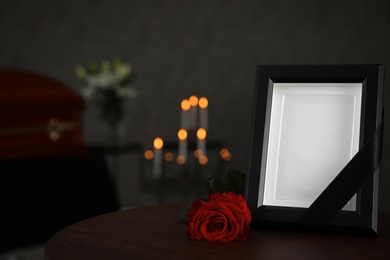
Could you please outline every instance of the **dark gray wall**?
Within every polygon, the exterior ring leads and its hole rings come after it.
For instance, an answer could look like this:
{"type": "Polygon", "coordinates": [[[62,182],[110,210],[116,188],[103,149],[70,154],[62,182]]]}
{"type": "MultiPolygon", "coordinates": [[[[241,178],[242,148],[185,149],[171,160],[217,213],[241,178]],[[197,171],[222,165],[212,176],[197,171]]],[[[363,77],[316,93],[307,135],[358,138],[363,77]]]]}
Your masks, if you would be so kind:
{"type": "MultiPolygon", "coordinates": [[[[223,139],[233,154],[232,166],[246,172],[248,167],[249,145],[252,99],[256,64],[303,64],[382,63],[390,68],[390,0],[349,1],[332,0],[324,1],[299,1],[211,0],[207,1],[191,0],[141,0],[90,0],[86,1],[60,0],[55,1],[45,0],[0,0],[0,66],[35,70],[57,78],[75,89],[80,90],[80,83],[74,74],[74,65],[104,59],[120,58],[132,63],[137,74],[134,84],[139,90],[139,97],[127,104],[127,137],[129,141],[140,141],[146,146],[151,145],[151,141],[157,134],[166,139],[175,139],[176,131],[179,126],[179,108],[180,100],[193,94],[209,97],[211,126],[209,137],[223,139]]],[[[390,150],[389,137],[386,132],[383,168],[381,180],[381,208],[390,211],[390,150]]],[[[96,110],[88,108],[85,118],[85,139],[91,143],[99,141],[101,132],[97,127],[96,110]]],[[[386,104],[390,103],[390,91],[386,91],[386,104]]],[[[390,79],[389,68],[385,76],[390,79]]],[[[389,122],[389,112],[384,121],[389,122]]]]}

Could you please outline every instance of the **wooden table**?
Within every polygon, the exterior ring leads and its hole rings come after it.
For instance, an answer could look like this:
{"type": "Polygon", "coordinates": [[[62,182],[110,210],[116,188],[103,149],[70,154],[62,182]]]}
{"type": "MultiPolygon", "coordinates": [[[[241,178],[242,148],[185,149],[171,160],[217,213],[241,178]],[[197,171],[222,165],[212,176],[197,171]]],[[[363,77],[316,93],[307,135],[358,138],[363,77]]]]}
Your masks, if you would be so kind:
{"type": "Polygon", "coordinates": [[[106,214],[77,223],[62,230],[53,236],[47,243],[45,249],[45,260],[78,259],[182,259],[390,259],[390,213],[380,214],[379,231],[378,237],[371,237],[306,233],[269,230],[251,230],[247,240],[242,242],[235,242],[231,243],[199,241],[192,240],[186,236],[185,224],[174,222],[179,212],[185,205],[181,204],[174,204],[132,209],[106,214]]]}

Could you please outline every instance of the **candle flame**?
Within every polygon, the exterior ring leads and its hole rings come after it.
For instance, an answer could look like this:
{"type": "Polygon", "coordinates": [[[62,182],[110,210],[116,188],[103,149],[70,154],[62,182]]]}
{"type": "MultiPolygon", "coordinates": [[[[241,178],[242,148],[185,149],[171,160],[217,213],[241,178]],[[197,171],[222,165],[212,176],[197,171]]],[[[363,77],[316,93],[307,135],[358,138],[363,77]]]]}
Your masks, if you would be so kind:
{"type": "Polygon", "coordinates": [[[199,107],[203,109],[207,108],[208,106],[208,99],[205,97],[201,97],[199,100],[199,107]]]}
{"type": "Polygon", "coordinates": [[[190,97],[189,100],[191,106],[193,107],[198,105],[198,97],[197,97],[194,95],[190,97]]]}
{"type": "Polygon", "coordinates": [[[179,140],[185,140],[187,138],[188,134],[186,130],[184,129],[180,129],[178,132],[178,136],[179,140]]]}
{"type": "Polygon", "coordinates": [[[204,140],[206,138],[207,134],[206,129],[202,128],[199,128],[197,131],[197,138],[200,140],[204,140]]]}
{"type": "Polygon", "coordinates": [[[153,144],[154,144],[154,148],[158,150],[161,149],[162,149],[163,145],[163,141],[162,138],[158,137],[156,139],[155,137],[153,144]]]}
{"type": "Polygon", "coordinates": [[[187,111],[189,110],[191,105],[189,100],[185,99],[183,101],[182,99],[181,106],[182,110],[187,111]]]}

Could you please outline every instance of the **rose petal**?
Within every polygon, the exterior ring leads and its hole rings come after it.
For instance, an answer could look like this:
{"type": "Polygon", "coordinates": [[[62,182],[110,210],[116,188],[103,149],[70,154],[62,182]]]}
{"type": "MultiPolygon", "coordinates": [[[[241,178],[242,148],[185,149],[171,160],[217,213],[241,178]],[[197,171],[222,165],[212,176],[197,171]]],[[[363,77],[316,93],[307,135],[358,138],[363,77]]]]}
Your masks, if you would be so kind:
{"type": "Polygon", "coordinates": [[[191,210],[187,215],[187,235],[193,239],[201,240],[204,239],[212,242],[217,241],[230,242],[234,240],[245,240],[250,229],[249,224],[251,220],[251,216],[250,211],[247,206],[244,197],[231,192],[225,193],[219,193],[215,192],[210,194],[209,202],[205,202],[200,200],[194,202],[191,210]]]}

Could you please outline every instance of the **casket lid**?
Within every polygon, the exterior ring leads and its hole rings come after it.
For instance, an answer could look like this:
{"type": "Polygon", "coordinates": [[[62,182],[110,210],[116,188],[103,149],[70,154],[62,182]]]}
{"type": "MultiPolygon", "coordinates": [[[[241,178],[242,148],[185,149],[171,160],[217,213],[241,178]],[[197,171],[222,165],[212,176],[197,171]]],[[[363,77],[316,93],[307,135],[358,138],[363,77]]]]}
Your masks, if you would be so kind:
{"type": "Polygon", "coordinates": [[[84,109],[85,105],[85,101],[81,95],[57,80],[45,75],[36,72],[14,69],[0,69],[0,108],[5,109],[29,108],[39,108],[44,107],[48,108],[61,106],[65,108],[80,110],[84,109]]]}

